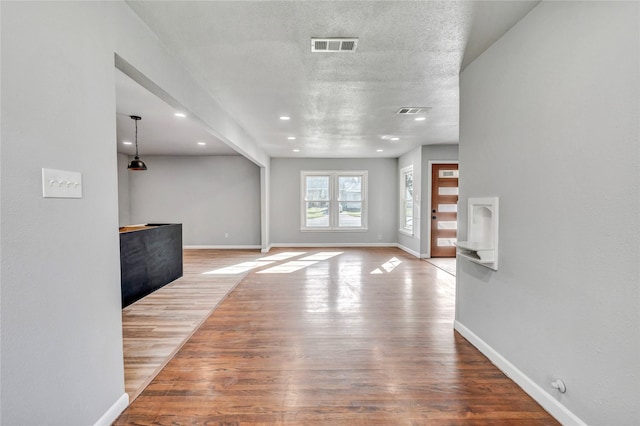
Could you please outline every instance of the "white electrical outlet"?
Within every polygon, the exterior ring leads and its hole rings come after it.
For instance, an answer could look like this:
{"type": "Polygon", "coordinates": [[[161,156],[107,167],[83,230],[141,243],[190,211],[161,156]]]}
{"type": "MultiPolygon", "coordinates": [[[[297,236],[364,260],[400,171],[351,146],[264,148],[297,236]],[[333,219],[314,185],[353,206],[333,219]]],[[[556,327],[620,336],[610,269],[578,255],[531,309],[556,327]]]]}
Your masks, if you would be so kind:
{"type": "Polygon", "coordinates": [[[82,177],[81,173],[77,172],[66,171],[42,168],[42,178],[43,198],[82,198],[82,177]]]}

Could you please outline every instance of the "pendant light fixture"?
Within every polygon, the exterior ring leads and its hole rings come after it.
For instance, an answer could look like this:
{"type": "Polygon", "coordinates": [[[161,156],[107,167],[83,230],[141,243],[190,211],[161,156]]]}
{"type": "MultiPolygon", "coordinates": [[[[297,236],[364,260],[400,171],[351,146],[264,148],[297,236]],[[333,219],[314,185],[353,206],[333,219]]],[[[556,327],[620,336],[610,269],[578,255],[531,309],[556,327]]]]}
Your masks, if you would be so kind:
{"type": "Polygon", "coordinates": [[[139,116],[135,116],[133,115],[129,117],[135,121],[135,158],[128,165],[128,170],[132,170],[136,171],[147,170],[147,167],[143,161],[139,159],[138,150],[138,129],[137,122],[142,118],[139,116]]]}

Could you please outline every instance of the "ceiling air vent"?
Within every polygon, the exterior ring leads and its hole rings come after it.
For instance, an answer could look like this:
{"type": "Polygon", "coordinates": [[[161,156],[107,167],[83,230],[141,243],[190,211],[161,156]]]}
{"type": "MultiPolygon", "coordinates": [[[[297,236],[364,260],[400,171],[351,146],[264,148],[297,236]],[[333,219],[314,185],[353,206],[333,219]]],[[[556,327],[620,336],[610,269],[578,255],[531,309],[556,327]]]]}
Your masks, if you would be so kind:
{"type": "Polygon", "coordinates": [[[399,109],[396,113],[399,114],[411,114],[409,115],[418,114],[422,114],[426,113],[431,109],[428,107],[404,107],[399,109]]]}
{"type": "Polygon", "coordinates": [[[353,52],[356,50],[358,42],[358,38],[311,38],[311,52],[353,52]]]}

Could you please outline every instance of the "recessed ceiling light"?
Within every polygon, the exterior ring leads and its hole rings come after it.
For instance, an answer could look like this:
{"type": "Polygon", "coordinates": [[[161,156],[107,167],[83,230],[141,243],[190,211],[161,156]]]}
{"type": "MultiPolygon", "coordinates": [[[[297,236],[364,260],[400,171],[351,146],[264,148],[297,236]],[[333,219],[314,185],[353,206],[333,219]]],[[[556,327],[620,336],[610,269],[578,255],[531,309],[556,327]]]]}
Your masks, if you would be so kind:
{"type": "Polygon", "coordinates": [[[280,116],[280,118],[279,116],[280,120],[290,120],[290,117],[288,116],[280,116]]]}
{"type": "Polygon", "coordinates": [[[291,140],[295,140],[296,138],[297,137],[290,136],[286,139],[291,140]]]}
{"type": "Polygon", "coordinates": [[[397,137],[393,137],[389,139],[393,141],[397,141],[401,138],[397,137]]]}
{"type": "Polygon", "coordinates": [[[174,114],[176,117],[185,118],[186,116],[186,114],[179,112],[178,112],[174,114]]]}
{"type": "Polygon", "coordinates": [[[197,142],[197,144],[201,146],[205,146],[207,144],[204,142],[197,142]]]}
{"type": "Polygon", "coordinates": [[[300,152],[300,149],[294,149],[291,151],[296,152],[300,152]]]}
{"type": "Polygon", "coordinates": [[[376,152],[383,152],[383,149],[377,149],[376,152]]]}
{"type": "Polygon", "coordinates": [[[132,145],[132,142],[128,141],[123,141],[122,143],[125,145],[132,145]]]}
{"type": "Polygon", "coordinates": [[[426,117],[419,117],[415,118],[415,121],[422,121],[426,120],[426,117]]]}

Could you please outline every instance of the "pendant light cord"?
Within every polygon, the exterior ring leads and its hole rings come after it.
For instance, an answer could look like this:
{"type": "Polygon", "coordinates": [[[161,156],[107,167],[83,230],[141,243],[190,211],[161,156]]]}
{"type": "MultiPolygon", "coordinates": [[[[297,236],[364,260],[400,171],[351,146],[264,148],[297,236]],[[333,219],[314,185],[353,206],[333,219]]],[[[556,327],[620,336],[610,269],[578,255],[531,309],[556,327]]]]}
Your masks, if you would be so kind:
{"type": "Polygon", "coordinates": [[[138,120],[134,120],[135,122],[135,142],[136,152],[135,156],[136,160],[139,156],[138,153],[138,128],[137,124],[138,120]]]}

